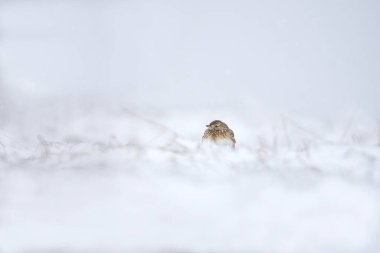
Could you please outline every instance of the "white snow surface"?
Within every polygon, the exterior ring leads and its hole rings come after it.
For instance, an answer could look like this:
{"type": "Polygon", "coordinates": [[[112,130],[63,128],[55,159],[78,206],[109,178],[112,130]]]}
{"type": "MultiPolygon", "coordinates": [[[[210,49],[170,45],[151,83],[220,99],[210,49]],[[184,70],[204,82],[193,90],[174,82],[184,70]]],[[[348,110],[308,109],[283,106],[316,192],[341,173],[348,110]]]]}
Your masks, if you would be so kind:
{"type": "MultiPolygon", "coordinates": [[[[0,128],[0,249],[4,252],[95,252],[315,252],[376,252],[380,249],[378,244],[380,212],[379,208],[380,160],[378,128],[376,121],[364,118],[330,121],[295,120],[289,116],[276,116],[257,122],[238,116],[238,111],[221,109],[217,114],[225,116],[225,120],[236,133],[237,149],[201,145],[201,137],[207,123],[216,118],[209,118],[209,111],[173,110],[169,112],[134,108],[113,101],[89,102],[82,100],[36,98],[32,99],[13,94],[5,112],[2,116],[6,119],[0,128]]],[[[260,115],[259,109],[253,114],[260,115]]]]}

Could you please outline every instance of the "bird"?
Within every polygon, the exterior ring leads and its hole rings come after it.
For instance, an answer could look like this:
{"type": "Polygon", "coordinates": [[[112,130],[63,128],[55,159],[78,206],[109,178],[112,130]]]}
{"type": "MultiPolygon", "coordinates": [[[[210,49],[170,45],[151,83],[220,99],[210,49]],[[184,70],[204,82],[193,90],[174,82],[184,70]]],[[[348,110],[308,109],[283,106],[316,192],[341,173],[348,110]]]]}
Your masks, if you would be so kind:
{"type": "Polygon", "coordinates": [[[227,124],[219,120],[215,120],[210,123],[210,124],[206,125],[207,129],[206,129],[202,138],[202,142],[209,142],[220,145],[224,145],[229,146],[234,149],[236,141],[234,137],[234,132],[229,128],[227,124]]]}

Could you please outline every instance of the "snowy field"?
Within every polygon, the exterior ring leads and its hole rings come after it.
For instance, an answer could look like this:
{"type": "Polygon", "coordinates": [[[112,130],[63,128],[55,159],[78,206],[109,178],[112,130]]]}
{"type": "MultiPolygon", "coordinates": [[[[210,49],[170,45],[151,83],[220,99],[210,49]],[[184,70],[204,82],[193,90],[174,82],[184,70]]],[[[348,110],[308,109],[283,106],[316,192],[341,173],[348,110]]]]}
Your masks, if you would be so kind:
{"type": "Polygon", "coordinates": [[[299,121],[289,118],[280,118],[260,124],[226,111],[221,112],[231,121],[230,125],[235,131],[238,144],[235,151],[198,145],[208,117],[207,111],[195,114],[187,111],[165,113],[161,111],[147,112],[103,102],[101,107],[81,102],[81,109],[72,101],[44,101],[39,99],[14,107],[15,115],[7,115],[8,122],[1,127],[0,171],[1,189],[0,235],[1,249],[5,252],[41,251],[138,252],[376,252],[379,248],[380,178],[379,126],[375,121],[353,118],[339,122],[299,121]],[[26,105],[28,114],[22,114],[26,105]]]}
{"type": "Polygon", "coordinates": [[[225,2],[217,6],[213,1],[200,2],[138,1],[34,1],[0,1],[0,218],[0,252],[184,252],[325,253],[356,252],[375,253],[380,251],[380,123],[378,74],[380,54],[378,48],[380,36],[371,29],[377,26],[378,7],[366,1],[351,3],[342,11],[340,1],[309,5],[300,1],[289,5],[274,1],[280,7],[272,11],[271,3],[225,2]],[[237,143],[236,150],[201,145],[205,125],[216,119],[223,120],[234,130],[237,143]]]}

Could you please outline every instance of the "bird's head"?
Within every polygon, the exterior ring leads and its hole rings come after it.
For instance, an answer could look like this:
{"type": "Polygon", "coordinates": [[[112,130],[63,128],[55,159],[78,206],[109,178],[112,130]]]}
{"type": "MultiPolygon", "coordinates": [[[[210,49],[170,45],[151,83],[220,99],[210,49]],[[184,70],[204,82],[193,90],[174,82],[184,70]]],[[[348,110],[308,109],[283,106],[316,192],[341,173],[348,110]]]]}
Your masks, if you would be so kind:
{"type": "Polygon", "coordinates": [[[208,125],[205,126],[209,128],[207,129],[213,130],[228,129],[228,125],[223,122],[219,120],[215,120],[213,121],[208,125]]]}

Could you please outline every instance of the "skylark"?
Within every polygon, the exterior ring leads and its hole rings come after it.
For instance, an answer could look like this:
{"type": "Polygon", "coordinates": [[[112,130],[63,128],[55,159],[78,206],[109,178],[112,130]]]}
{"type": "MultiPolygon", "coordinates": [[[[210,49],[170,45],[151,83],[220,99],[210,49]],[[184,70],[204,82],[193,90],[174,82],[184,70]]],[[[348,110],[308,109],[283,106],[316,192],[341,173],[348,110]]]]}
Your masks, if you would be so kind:
{"type": "Polygon", "coordinates": [[[217,144],[222,145],[227,145],[233,148],[235,148],[235,144],[236,142],[234,136],[234,132],[223,122],[219,120],[214,120],[208,125],[206,125],[207,129],[204,133],[203,137],[202,138],[202,142],[207,141],[217,144]]]}

